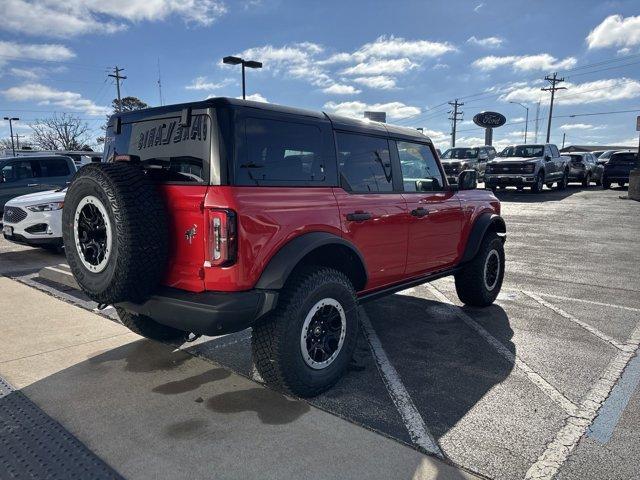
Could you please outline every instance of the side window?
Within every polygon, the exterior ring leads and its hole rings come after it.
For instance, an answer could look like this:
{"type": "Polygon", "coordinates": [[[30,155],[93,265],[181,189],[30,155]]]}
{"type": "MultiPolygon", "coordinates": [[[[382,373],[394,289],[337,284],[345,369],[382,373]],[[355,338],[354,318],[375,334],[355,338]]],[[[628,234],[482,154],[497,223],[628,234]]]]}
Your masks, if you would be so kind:
{"type": "Polygon", "coordinates": [[[32,168],[31,161],[20,161],[14,162],[4,166],[2,170],[2,177],[4,178],[4,182],[12,182],[29,179],[35,177],[34,172],[32,168]]]}
{"type": "Polygon", "coordinates": [[[496,152],[495,148],[491,147],[489,150],[489,158],[490,160],[495,158],[497,155],[497,150],[496,152]]]}
{"type": "Polygon", "coordinates": [[[324,159],[322,153],[322,133],[319,127],[313,125],[268,119],[248,118],[245,123],[246,143],[246,158],[241,159],[236,167],[236,185],[255,185],[260,181],[291,182],[298,182],[305,184],[324,181],[326,177],[324,159]]]}
{"type": "Polygon", "coordinates": [[[46,177],[55,177],[66,176],[70,175],[70,170],[68,164],[66,160],[62,158],[50,158],[52,159],[40,160],[38,161],[40,168],[41,172],[41,176],[46,177]]]}
{"type": "Polygon", "coordinates": [[[557,148],[558,147],[554,145],[550,145],[551,152],[553,157],[556,158],[560,156],[560,154],[557,148]]]}
{"type": "Polygon", "coordinates": [[[425,145],[411,142],[397,141],[397,145],[403,178],[404,190],[410,192],[438,191],[443,189],[443,180],[437,163],[429,147],[425,145]]]}
{"type": "Polygon", "coordinates": [[[549,145],[545,145],[544,150],[544,155],[547,156],[552,157],[553,155],[549,145]]]}
{"type": "Polygon", "coordinates": [[[338,161],[342,186],[347,190],[360,193],[393,192],[391,163],[388,140],[380,138],[362,135],[338,132],[336,134],[338,154],[338,161]]]}

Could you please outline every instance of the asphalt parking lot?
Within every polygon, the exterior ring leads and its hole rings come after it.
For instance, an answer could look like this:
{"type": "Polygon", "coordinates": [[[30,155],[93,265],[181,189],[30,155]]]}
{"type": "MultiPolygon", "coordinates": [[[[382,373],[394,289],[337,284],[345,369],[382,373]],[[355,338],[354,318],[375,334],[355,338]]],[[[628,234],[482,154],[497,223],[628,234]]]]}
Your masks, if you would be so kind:
{"type": "MultiPolygon", "coordinates": [[[[632,479],[638,477],[640,398],[640,365],[636,353],[640,338],[640,203],[621,199],[627,190],[571,187],[564,191],[546,190],[539,195],[511,190],[498,192],[509,234],[506,245],[507,269],[502,292],[495,305],[486,309],[460,308],[452,280],[448,278],[366,304],[363,308],[363,332],[349,373],[331,390],[308,403],[350,422],[488,478],[632,479]]],[[[89,308],[95,307],[78,292],[40,280],[35,276],[40,267],[64,263],[64,258],[40,250],[14,246],[0,239],[0,273],[89,308]]],[[[181,347],[185,352],[220,364],[257,382],[250,358],[250,331],[214,338],[204,338],[181,347]]]]}

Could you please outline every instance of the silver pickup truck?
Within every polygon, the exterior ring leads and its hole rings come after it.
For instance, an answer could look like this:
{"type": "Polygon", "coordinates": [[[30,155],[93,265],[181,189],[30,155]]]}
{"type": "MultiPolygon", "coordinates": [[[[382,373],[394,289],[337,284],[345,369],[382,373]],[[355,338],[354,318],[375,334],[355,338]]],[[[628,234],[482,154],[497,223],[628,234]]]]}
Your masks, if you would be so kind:
{"type": "Polygon", "coordinates": [[[541,192],[545,183],[549,189],[556,183],[558,189],[565,189],[569,180],[570,162],[570,156],[561,156],[556,144],[538,144],[536,145],[514,145],[506,147],[497,157],[487,163],[485,171],[485,186],[495,191],[498,187],[515,186],[520,190],[526,187],[531,187],[532,191],[536,193],[541,192]]]}

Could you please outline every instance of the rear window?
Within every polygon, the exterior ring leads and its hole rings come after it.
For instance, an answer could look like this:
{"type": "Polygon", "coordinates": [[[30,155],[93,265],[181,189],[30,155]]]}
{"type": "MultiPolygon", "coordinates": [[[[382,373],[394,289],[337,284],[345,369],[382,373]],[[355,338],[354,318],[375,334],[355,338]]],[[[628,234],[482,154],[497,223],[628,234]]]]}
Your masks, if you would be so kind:
{"type": "Polygon", "coordinates": [[[122,125],[121,133],[116,135],[109,129],[105,146],[105,159],[112,162],[117,156],[128,155],[141,162],[155,181],[166,183],[208,183],[208,175],[211,150],[211,118],[206,114],[193,112],[189,126],[182,126],[180,116],[144,121],[122,125]]]}
{"type": "Polygon", "coordinates": [[[50,159],[44,159],[38,161],[40,166],[41,176],[46,177],[56,177],[67,176],[71,173],[68,162],[63,158],[52,158],[50,159]]]}
{"type": "Polygon", "coordinates": [[[245,148],[236,165],[235,172],[235,184],[248,186],[276,184],[293,185],[310,185],[326,181],[326,160],[323,155],[321,129],[315,125],[279,120],[259,118],[246,118],[245,123],[245,148]]]}
{"type": "Polygon", "coordinates": [[[619,164],[631,164],[637,161],[637,154],[632,152],[628,153],[621,153],[613,154],[608,162],[612,165],[619,164]]]}

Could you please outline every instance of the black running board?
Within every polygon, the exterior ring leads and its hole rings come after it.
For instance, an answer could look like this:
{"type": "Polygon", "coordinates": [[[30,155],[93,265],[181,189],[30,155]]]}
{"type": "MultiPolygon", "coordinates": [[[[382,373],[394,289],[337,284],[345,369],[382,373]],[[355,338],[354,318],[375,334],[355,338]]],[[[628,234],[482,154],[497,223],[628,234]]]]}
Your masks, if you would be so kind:
{"type": "Polygon", "coordinates": [[[365,303],[397,292],[409,288],[433,281],[448,276],[455,274],[461,267],[455,267],[455,268],[444,270],[427,275],[412,279],[402,283],[396,284],[358,296],[359,303],[365,303]]]}

